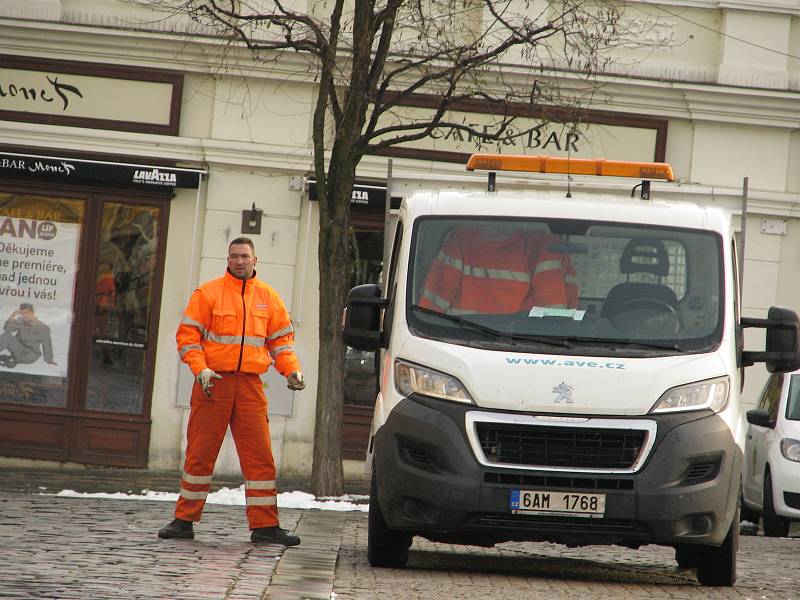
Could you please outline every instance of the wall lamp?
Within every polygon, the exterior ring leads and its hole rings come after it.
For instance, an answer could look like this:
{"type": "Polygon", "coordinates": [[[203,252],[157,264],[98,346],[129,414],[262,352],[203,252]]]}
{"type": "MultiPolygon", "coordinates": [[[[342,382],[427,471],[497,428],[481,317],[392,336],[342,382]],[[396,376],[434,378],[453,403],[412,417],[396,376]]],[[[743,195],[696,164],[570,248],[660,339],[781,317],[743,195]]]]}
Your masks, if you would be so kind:
{"type": "Polygon", "coordinates": [[[254,201],[251,209],[246,209],[242,211],[242,220],[241,233],[246,234],[260,234],[263,211],[256,208],[254,201]]]}

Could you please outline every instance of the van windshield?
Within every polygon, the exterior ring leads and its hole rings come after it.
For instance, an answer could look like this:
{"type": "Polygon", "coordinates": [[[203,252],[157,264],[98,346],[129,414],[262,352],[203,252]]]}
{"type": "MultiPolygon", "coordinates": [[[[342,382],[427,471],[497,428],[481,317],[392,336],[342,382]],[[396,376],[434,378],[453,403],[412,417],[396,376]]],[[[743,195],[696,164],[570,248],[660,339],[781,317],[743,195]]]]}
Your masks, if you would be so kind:
{"type": "Polygon", "coordinates": [[[711,232],[685,229],[648,227],[623,223],[551,219],[451,218],[430,217],[416,221],[409,275],[408,322],[414,335],[473,346],[528,351],[618,355],[667,354],[710,351],[721,338],[723,290],[721,237],[711,232]]]}

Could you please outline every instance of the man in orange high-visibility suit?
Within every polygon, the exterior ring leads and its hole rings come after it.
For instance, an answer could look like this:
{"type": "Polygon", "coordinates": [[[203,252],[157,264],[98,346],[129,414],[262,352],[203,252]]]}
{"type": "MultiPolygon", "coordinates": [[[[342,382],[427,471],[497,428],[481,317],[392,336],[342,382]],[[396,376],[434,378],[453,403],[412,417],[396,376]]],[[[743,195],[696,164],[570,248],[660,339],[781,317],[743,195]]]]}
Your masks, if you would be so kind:
{"type": "Polygon", "coordinates": [[[428,271],[420,303],[422,307],[450,314],[511,314],[537,307],[577,308],[578,290],[575,281],[575,273],[568,255],[554,252],[549,247],[552,243],[561,241],[559,236],[517,228],[513,223],[492,225],[454,227],[428,271]]]}
{"type": "Polygon", "coordinates": [[[193,293],[176,334],[179,355],[197,378],[192,390],[185,464],[173,522],[158,531],[160,538],[194,539],[193,522],[199,521],[211,483],[213,470],[226,430],[230,426],[245,480],[246,513],[253,542],[277,543],[289,546],[300,544],[300,539],[279,527],[277,503],[276,475],[270,439],[266,399],[260,377],[272,364],[286,378],[290,389],[301,390],[305,386],[299,362],[294,350],[294,331],[283,301],[274,289],[256,278],[255,265],[257,261],[252,241],[247,238],[236,238],[229,245],[227,270],[223,277],[207,282],[193,293]]]}

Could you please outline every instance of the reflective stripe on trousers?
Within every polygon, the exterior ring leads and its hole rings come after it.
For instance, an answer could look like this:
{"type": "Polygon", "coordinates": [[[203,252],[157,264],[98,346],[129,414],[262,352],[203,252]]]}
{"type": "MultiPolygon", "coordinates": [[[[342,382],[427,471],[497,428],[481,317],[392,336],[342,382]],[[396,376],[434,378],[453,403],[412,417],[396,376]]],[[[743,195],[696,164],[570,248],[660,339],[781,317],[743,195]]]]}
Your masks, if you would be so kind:
{"type": "Polygon", "coordinates": [[[260,378],[256,374],[220,373],[222,380],[214,380],[210,399],[196,382],[192,388],[191,410],[187,432],[187,449],[180,494],[175,511],[176,518],[199,522],[210,486],[213,469],[228,426],[230,427],[245,479],[246,511],[249,529],[278,525],[276,476],[270,441],[267,404],[260,378]]]}

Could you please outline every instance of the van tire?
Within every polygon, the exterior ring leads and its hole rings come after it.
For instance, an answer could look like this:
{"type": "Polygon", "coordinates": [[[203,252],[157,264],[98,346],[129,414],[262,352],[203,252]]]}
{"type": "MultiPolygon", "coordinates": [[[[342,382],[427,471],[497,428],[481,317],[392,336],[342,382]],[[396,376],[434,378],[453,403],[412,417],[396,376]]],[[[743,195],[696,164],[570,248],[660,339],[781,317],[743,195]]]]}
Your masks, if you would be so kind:
{"type": "Polygon", "coordinates": [[[738,549],[739,533],[739,512],[738,507],[722,546],[697,546],[698,549],[702,549],[702,556],[697,567],[697,578],[700,584],[706,586],[721,586],[728,587],[733,586],[737,578],[736,565],[736,557],[738,549]]]}
{"type": "Polygon", "coordinates": [[[382,512],[378,499],[377,488],[376,471],[373,465],[371,481],[368,520],[368,532],[367,547],[368,561],[372,567],[401,568],[406,565],[408,558],[408,551],[411,545],[413,536],[409,534],[389,529],[382,512]]]}
{"type": "Polygon", "coordinates": [[[790,521],[780,516],[775,513],[773,495],[773,489],[770,472],[766,472],[764,480],[763,515],[763,527],[764,535],[770,537],[787,537],[790,529],[790,521]]]}

